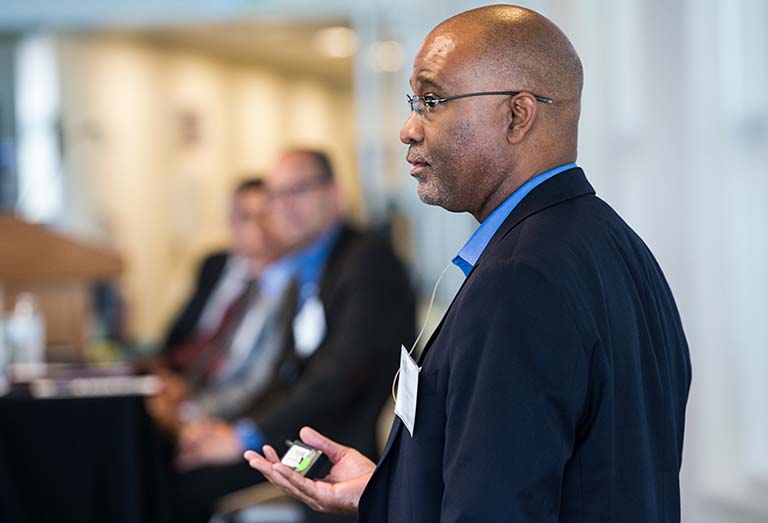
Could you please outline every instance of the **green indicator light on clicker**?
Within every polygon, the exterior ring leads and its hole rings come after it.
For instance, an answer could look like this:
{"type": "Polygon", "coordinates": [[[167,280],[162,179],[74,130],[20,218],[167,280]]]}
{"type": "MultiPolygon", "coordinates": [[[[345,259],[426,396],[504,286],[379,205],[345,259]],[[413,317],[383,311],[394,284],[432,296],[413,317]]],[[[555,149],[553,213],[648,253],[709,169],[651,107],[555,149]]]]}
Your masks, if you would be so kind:
{"type": "Polygon", "coordinates": [[[296,471],[301,472],[305,470],[310,464],[312,460],[311,456],[306,456],[301,460],[296,469],[296,471]]]}

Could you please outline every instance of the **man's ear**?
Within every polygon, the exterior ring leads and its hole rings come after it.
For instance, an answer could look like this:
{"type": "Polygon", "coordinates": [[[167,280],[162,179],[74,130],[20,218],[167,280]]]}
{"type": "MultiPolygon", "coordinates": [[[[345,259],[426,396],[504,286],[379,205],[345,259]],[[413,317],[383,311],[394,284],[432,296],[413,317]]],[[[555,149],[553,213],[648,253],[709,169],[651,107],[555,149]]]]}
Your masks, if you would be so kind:
{"type": "Polygon", "coordinates": [[[522,92],[510,99],[508,107],[509,111],[509,121],[507,133],[507,139],[510,144],[518,144],[522,142],[532,127],[538,115],[538,104],[534,96],[528,93],[522,92]]]}

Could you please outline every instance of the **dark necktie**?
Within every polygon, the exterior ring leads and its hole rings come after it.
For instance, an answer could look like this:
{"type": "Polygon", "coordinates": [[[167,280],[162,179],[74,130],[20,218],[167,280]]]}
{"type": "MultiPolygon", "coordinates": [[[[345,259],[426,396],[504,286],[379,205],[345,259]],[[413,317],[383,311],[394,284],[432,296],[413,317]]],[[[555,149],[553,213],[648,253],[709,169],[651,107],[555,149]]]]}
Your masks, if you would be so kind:
{"type": "Polygon", "coordinates": [[[195,336],[174,350],[172,363],[174,368],[186,375],[188,379],[193,385],[203,383],[207,378],[215,375],[245,314],[248,305],[257,290],[257,280],[249,280],[239,295],[230,303],[216,328],[211,334],[202,336],[195,336]]]}

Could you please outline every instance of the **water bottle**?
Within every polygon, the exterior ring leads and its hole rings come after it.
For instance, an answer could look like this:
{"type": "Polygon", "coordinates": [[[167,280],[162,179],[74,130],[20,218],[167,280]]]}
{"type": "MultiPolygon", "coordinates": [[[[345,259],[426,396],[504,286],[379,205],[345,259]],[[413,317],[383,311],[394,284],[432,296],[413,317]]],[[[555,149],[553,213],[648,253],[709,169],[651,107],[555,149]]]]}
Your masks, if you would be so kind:
{"type": "Polygon", "coordinates": [[[17,296],[14,309],[7,321],[7,340],[12,356],[12,361],[17,375],[23,378],[33,378],[42,373],[45,347],[45,326],[34,296],[29,293],[22,293],[17,296]]]}

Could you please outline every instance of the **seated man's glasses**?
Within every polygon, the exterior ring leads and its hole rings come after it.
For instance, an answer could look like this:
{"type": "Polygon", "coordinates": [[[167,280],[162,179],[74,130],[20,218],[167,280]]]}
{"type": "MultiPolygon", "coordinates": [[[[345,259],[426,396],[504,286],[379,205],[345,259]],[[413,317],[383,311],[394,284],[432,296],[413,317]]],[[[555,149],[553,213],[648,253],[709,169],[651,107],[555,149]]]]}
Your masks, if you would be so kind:
{"type": "Polygon", "coordinates": [[[269,199],[272,201],[279,199],[295,197],[330,185],[330,179],[322,175],[283,187],[275,188],[269,191],[269,199]]]}

